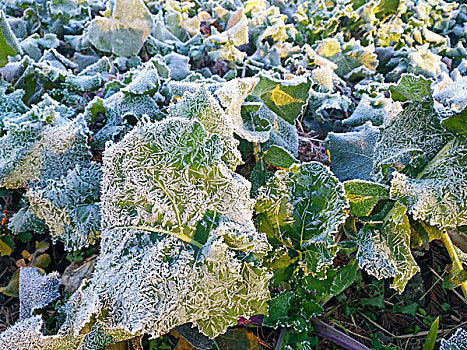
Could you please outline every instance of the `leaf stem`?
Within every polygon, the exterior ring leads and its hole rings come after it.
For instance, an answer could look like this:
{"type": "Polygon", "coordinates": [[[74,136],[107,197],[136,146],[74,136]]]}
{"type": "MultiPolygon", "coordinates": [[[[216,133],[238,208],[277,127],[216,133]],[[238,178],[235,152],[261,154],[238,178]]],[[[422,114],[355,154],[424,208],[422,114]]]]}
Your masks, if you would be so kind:
{"type": "Polygon", "coordinates": [[[148,226],[126,226],[122,227],[115,227],[118,228],[122,228],[139,230],[152,232],[159,233],[160,233],[173,236],[183,241],[191,244],[196,246],[196,247],[200,248],[204,245],[197,241],[187,236],[182,233],[178,233],[148,226]]]}
{"type": "MultiPolygon", "coordinates": [[[[452,261],[452,263],[456,265],[460,270],[463,270],[463,266],[455,249],[455,247],[446,229],[443,229],[442,235],[441,237],[444,244],[452,261]]],[[[464,295],[465,300],[467,303],[467,281],[463,281],[460,285],[464,295]]]]}
{"type": "Polygon", "coordinates": [[[321,336],[344,348],[348,350],[370,350],[370,349],[358,341],[342,332],[334,328],[315,317],[311,318],[311,323],[313,326],[317,335],[321,336]]]}

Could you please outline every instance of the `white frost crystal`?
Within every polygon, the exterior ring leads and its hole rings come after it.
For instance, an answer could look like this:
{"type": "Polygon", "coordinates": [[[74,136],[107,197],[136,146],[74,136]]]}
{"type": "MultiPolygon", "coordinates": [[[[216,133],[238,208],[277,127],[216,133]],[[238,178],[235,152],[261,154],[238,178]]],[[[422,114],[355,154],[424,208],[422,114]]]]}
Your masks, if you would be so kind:
{"type": "MultiPolygon", "coordinates": [[[[182,324],[191,323],[211,339],[236,324],[239,317],[249,317],[254,314],[267,313],[269,274],[261,265],[262,258],[269,249],[267,238],[255,230],[252,219],[254,201],[250,197],[250,183],[232,170],[222,157],[224,144],[217,134],[207,132],[199,121],[173,117],[160,122],[139,124],[120,143],[109,146],[104,155],[102,190],[102,235],[101,252],[93,278],[72,295],[65,308],[65,321],[55,336],[45,337],[39,333],[40,320],[31,317],[15,325],[9,332],[17,329],[32,335],[15,341],[25,348],[32,344],[39,349],[94,349],[144,333],[157,337],[182,324]]],[[[0,348],[8,348],[12,338],[0,338],[0,348]]]]}
{"type": "Polygon", "coordinates": [[[46,275],[41,275],[38,269],[34,267],[23,267],[20,269],[19,280],[20,312],[20,320],[26,319],[33,316],[33,310],[43,308],[60,296],[58,292],[60,281],[58,273],[53,273],[46,275]]]}

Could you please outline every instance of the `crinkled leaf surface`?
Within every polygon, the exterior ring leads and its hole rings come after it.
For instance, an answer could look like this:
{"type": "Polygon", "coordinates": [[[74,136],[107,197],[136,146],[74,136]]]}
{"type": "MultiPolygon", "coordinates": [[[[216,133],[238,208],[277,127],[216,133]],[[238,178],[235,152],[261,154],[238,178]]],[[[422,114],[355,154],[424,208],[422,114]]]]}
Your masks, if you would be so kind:
{"type": "Polygon", "coordinates": [[[100,188],[101,170],[98,163],[91,163],[87,166],[81,166],[77,165],[74,169],[70,169],[67,174],[58,179],[49,179],[44,186],[36,186],[29,189],[26,195],[29,201],[31,212],[44,221],[49,228],[52,239],[64,241],[66,250],[78,249],[84,246],[94,243],[100,231],[100,218],[98,202],[100,197],[100,188]]]}
{"type": "Polygon", "coordinates": [[[460,328],[456,330],[456,332],[448,339],[442,339],[441,342],[440,350],[466,350],[467,348],[467,331],[461,328],[460,328]]]}
{"type": "Polygon", "coordinates": [[[453,228],[467,224],[467,139],[460,135],[447,143],[443,148],[415,179],[400,173],[396,172],[391,183],[391,197],[404,203],[415,218],[426,221],[433,226],[453,228]]]}
{"type": "Polygon", "coordinates": [[[373,159],[374,171],[377,178],[384,177],[385,173],[384,167],[387,166],[394,170],[403,170],[412,160],[415,155],[423,155],[430,159],[436,155],[451,137],[440,125],[440,119],[437,113],[434,109],[432,100],[428,99],[427,101],[410,103],[399,113],[393,116],[386,121],[381,130],[379,139],[375,147],[373,159]]]}
{"type": "Polygon", "coordinates": [[[358,247],[357,257],[360,268],[365,269],[369,274],[374,275],[377,279],[395,277],[391,287],[402,293],[407,283],[419,270],[410,250],[410,226],[404,205],[396,203],[387,215],[381,228],[365,225],[358,233],[356,240],[358,247]]]}
{"type": "Polygon", "coordinates": [[[41,181],[53,177],[62,175],[77,164],[89,161],[91,156],[87,144],[87,128],[83,119],[77,118],[72,120],[68,119],[65,113],[65,108],[46,96],[43,101],[24,115],[14,120],[9,120],[7,134],[0,138],[0,180],[3,186],[11,188],[26,187],[32,182],[41,181]]]}
{"type": "Polygon", "coordinates": [[[337,250],[333,248],[334,242],[334,234],[347,215],[346,210],[348,206],[343,187],[328,169],[320,163],[312,162],[301,164],[295,164],[290,167],[289,171],[279,170],[266,186],[260,189],[255,208],[258,215],[257,221],[259,230],[266,233],[273,241],[278,240],[293,250],[299,251],[305,264],[310,265],[305,269],[307,273],[317,274],[323,271],[330,264],[337,250]]]}
{"type": "Polygon", "coordinates": [[[432,80],[424,78],[423,76],[416,76],[412,74],[404,74],[396,85],[389,88],[391,92],[391,97],[394,101],[398,101],[405,102],[405,101],[422,102],[426,97],[431,96],[432,92],[431,88],[432,80]]]}
{"type": "Polygon", "coordinates": [[[42,275],[36,267],[20,267],[19,282],[20,312],[20,320],[23,320],[32,317],[35,309],[43,308],[60,296],[58,290],[60,283],[59,276],[57,272],[46,275],[42,275]]]}

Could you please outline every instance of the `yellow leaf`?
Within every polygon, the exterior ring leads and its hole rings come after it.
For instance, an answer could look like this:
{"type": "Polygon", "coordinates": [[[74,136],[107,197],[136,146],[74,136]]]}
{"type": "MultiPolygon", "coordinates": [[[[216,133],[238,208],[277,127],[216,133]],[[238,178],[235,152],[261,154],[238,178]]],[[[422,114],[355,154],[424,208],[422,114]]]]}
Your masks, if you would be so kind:
{"type": "Polygon", "coordinates": [[[270,97],[273,102],[278,106],[282,106],[287,105],[294,103],[303,103],[304,101],[300,99],[297,99],[281,90],[280,89],[280,84],[279,84],[271,91],[271,95],[270,97]]]}

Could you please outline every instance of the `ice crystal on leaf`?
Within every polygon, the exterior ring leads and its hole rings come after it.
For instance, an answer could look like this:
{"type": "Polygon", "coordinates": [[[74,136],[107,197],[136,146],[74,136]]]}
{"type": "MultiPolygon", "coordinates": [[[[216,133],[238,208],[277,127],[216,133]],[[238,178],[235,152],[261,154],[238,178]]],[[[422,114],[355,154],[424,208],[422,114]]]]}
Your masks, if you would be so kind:
{"type": "Polygon", "coordinates": [[[112,10],[110,7],[111,2],[107,2],[108,6],[102,17],[96,17],[90,24],[86,30],[86,34],[90,42],[98,49],[105,52],[112,52],[120,56],[130,56],[138,53],[149,35],[154,25],[151,14],[142,0],[115,0],[112,10]]]}
{"type": "Polygon", "coordinates": [[[467,350],[467,332],[462,328],[460,328],[456,330],[456,332],[448,339],[442,339],[441,341],[440,350],[467,350]]]}
{"type": "Polygon", "coordinates": [[[391,196],[407,205],[414,218],[426,221],[433,226],[453,228],[467,224],[467,141],[465,137],[459,136],[447,143],[443,148],[415,179],[410,178],[403,174],[396,172],[391,183],[391,196]]]}
{"type": "Polygon", "coordinates": [[[87,128],[83,119],[79,118],[69,120],[66,115],[66,109],[47,96],[22,117],[6,120],[7,134],[0,138],[0,180],[3,186],[11,188],[27,187],[31,182],[43,181],[48,178],[60,176],[64,174],[78,163],[83,163],[90,160],[90,154],[87,144],[87,128]]]}
{"type": "Polygon", "coordinates": [[[396,203],[392,209],[387,214],[381,227],[373,226],[369,224],[364,226],[358,233],[356,240],[358,247],[357,257],[360,267],[379,279],[384,278],[395,277],[391,287],[402,293],[407,283],[419,270],[410,250],[410,226],[404,205],[396,203]]]}
{"type": "Polygon", "coordinates": [[[43,308],[60,296],[58,290],[60,283],[58,273],[53,273],[43,276],[36,267],[22,267],[20,270],[19,284],[20,306],[20,320],[23,320],[32,317],[35,309],[43,308]]]}
{"type": "Polygon", "coordinates": [[[50,179],[42,186],[31,187],[25,195],[29,201],[31,212],[46,223],[54,240],[61,239],[65,244],[65,249],[69,250],[81,248],[94,242],[100,230],[100,217],[98,204],[100,192],[100,183],[101,173],[100,166],[96,163],[91,163],[85,167],[78,165],[74,168],[69,170],[67,174],[58,179],[50,179]]]}

